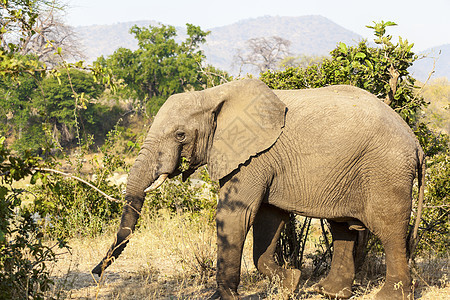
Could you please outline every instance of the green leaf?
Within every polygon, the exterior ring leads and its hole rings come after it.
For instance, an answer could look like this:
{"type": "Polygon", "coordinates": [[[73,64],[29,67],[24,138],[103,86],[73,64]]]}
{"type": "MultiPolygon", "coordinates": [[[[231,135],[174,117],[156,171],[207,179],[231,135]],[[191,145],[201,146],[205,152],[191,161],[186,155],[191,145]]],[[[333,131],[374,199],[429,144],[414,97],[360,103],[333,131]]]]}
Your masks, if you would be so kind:
{"type": "Polygon", "coordinates": [[[0,186],[0,199],[5,199],[5,198],[9,191],[8,188],[7,188],[4,186],[0,186]]]}
{"type": "Polygon", "coordinates": [[[30,184],[34,185],[35,183],[36,185],[37,180],[40,176],[40,173],[39,172],[35,172],[32,176],[30,180],[30,184]]]}
{"type": "Polygon", "coordinates": [[[0,231],[0,244],[4,244],[6,241],[5,233],[1,230],[0,231]]]}
{"type": "Polygon", "coordinates": [[[339,49],[341,53],[346,54],[348,51],[347,45],[345,43],[341,42],[339,44],[339,49]]]}
{"type": "Polygon", "coordinates": [[[82,61],[78,61],[75,63],[75,67],[78,68],[83,68],[83,65],[84,61],[80,60],[82,61]]]}
{"type": "Polygon", "coordinates": [[[366,58],[366,54],[362,52],[358,52],[355,56],[356,59],[362,59],[366,58]]]}
{"type": "Polygon", "coordinates": [[[396,23],[391,21],[387,21],[387,22],[383,24],[386,26],[397,26],[397,24],[396,23]]]}

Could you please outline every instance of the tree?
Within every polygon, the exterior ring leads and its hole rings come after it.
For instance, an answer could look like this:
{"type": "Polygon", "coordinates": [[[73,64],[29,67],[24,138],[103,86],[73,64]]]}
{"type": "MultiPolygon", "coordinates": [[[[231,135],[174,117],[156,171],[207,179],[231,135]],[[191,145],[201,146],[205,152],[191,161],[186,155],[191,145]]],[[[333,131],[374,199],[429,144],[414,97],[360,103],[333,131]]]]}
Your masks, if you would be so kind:
{"type": "MultiPolygon", "coordinates": [[[[74,104],[74,110],[85,106],[84,92],[79,94],[72,87],[69,69],[75,68],[87,70],[105,82],[111,80],[109,75],[100,77],[103,73],[99,69],[83,67],[83,61],[70,64],[64,60],[68,57],[75,58],[81,54],[77,50],[76,39],[71,28],[61,22],[59,16],[61,9],[59,0],[39,0],[35,1],[23,0],[0,1],[0,11],[2,15],[0,22],[0,90],[7,96],[0,99],[0,109],[6,114],[1,120],[1,131],[5,136],[14,135],[16,150],[31,148],[35,149],[42,145],[44,137],[42,125],[46,120],[42,105],[36,105],[36,98],[43,98],[42,80],[46,81],[49,75],[53,76],[60,83],[62,78],[66,77],[67,88],[72,91],[71,100],[74,104]]],[[[72,116],[75,123],[75,116],[79,114],[73,111],[72,116]]]]}
{"type": "Polygon", "coordinates": [[[0,10],[2,17],[0,20],[0,24],[1,28],[0,35],[1,42],[0,46],[3,48],[9,48],[12,50],[17,48],[17,45],[11,45],[13,49],[10,48],[10,44],[14,41],[8,42],[8,38],[18,42],[22,36],[22,38],[33,34],[32,29],[42,9],[42,6],[50,4],[45,0],[34,1],[24,0],[11,0],[9,1],[4,1],[0,2],[0,10]]]}
{"type": "Polygon", "coordinates": [[[14,126],[18,133],[19,138],[21,139],[23,130],[31,113],[30,100],[31,94],[46,71],[43,63],[35,59],[20,54],[23,48],[23,42],[36,34],[35,27],[37,19],[43,10],[51,4],[45,0],[32,1],[24,0],[0,1],[0,4],[0,90],[5,97],[0,98],[0,110],[5,114],[1,121],[2,125],[1,135],[6,135],[14,126]]]}
{"type": "Polygon", "coordinates": [[[41,115],[46,117],[43,121],[49,124],[53,130],[54,137],[63,142],[70,142],[75,136],[75,130],[79,123],[101,126],[102,120],[95,118],[89,118],[89,115],[95,114],[96,104],[90,101],[98,98],[104,90],[103,86],[95,83],[92,74],[83,71],[75,70],[70,70],[69,76],[61,76],[60,78],[48,77],[42,82],[42,93],[37,92],[35,96],[36,102],[36,107],[40,107],[40,111],[41,115]],[[73,96],[73,92],[82,95],[86,102],[77,107],[73,96]]]}
{"type": "Polygon", "coordinates": [[[175,40],[176,34],[175,27],[166,25],[143,27],[133,26],[130,31],[138,41],[139,50],[134,51],[124,48],[120,48],[107,58],[100,57],[95,63],[110,67],[118,78],[126,84],[129,94],[135,96],[144,105],[152,98],[165,98],[172,94],[191,89],[198,89],[202,87],[202,78],[199,69],[205,57],[199,46],[206,41],[205,37],[210,34],[191,24],[187,24],[187,38],[180,43],[175,40]]]}
{"type": "MultiPolygon", "coordinates": [[[[31,60],[20,54],[27,49],[25,44],[38,36],[45,37],[38,29],[38,18],[44,14],[44,11],[50,11],[56,8],[58,1],[42,0],[33,1],[27,0],[6,0],[0,2],[0,11],[1,15],[0,24],[0,76],[16,77],[25,73],[33,74],[36,72],[44,73],[46,70],[45,64],[37,60],[31,60]]],[[[53,46],[48,38],[44,38],[46,47],[52,49],[56,52],[61,53],[57,48],[53,46]]]]}
{"type": "MultiPolygon", "coordinates": [[[[45,263],[57,260],[54,248],[42,243],[42,232],[32,216],[31,212],[22,205],[23,189],[14,188],[11,184],[32,174],[33,168],[37,166],[38,158],[26,153],[20,157],[13,156],[10,150],[5,147],[5,137],[0,136],[0,213],[1,217],[0,224],[0,299],[44,299],[44,293],[51,288],[52,280],[45,263]]],[[[3,88],[9,80],[16,79],[25,74],[39,76],[45,71],[41,63],[17,55],[21,49],[18,41],[27,36],[34,35],[33,27],[40,12],[40,5],[46,4],[46,0],[31,1],[25,0],[0,1],[0,84],[3,88]],[[15,36],[16,40],[6,40],[11,36],[15,36]]],[[[25,110],[21,103],[17,101],[18,111],[25,110]]],[[[22,91],[34,88],[28,85],[22,91]]],[[[60,240],[59,247],[65,246],[60,240]]],[[[11,91],[12,94],[18,91],[11,91]]]]}
{"type": "Polygon", "coordinates": [[[280,61],[290,54],[289,47],[291,42],[278,36],[273,36],[269,38],[263,37],[249,39],[246,43],[248,48],[246,52],[240,51],[236,54],[235,59],[240,67],[247,65],[251,65],[257,69],[261,73],[265,72],[272,69],[276,69],[280,61]]]}
{"type": "Polygon", "coordinates": [[[42,78],[38,72],[34,77],[26,75],[20,75],[14,80],[10,78],[0,78],[0,92],[4,97],[0,101],[0,111],[3,117],[0,119],[1,129],[0,135],[7,137],[13,137],[16,145],[23,143],[23,149],[30,148],[36,149],[35,144],[44,144],[42,139],[44,137],[40,120],[39,112],[33,104],[33,96],[38,88],[39,89],[42,78]]]}
{"type": "Polygon", "coordinates": [[[20,42],[19,46],[21,55],[27,55],[32,54],[40,61],[52,66],[58,65],[59,63],[58,58],[78,60],[84,58],[81,45],[73,28],[63,23],[58,10],[50,9],[38,16],[33,30],[38,34],[25,36],[20,42]],[[61,57],[54,56],[55,50],[57,48],[61,49],[61,57]],[[49,41],[51,41],[51,45],[49,45],[49,41]]]}
{"type": "Polygon", "coordinates": [[[5,78],[0,81],[0,93],[6,96],[0,100],[1,126],[1,134],[13,142],[12,147],[21,153],[28,149],[39,153],[44,145],[54,142],[64,145],[72,146],[79,137],[95,136],[98,142],[112,128],[119,118],[120,109],[115,106],[108,106],[97,101],[104,90],[104,86],[95,82],[92,74],[86,71],[72,69],[58,76],[35,77],[20,75],[16,80],[5,78]],[[75,102],[74,93],[78,95],[83,101],[75,102]]]}
{"type": "MultiPolygon", "coordinates": [[[[50,166],[55,163],[49,148],[43,149],[42,157],[34,156],[27,146],[18,155],[7,148],[5,134],[10,130],[9,125],[19,125],[19,133],[28,141],[32,138],[41,138],[45,136],[42,131],[42,121],[46,119],[45,105],[51,104],[42,92],[46,90],[49,94],[53,93],[47,82],[53,80],[58,83],[67,79],[65,87],[71,90],[71,104],[55,105],[54,111],[63,111],[67,108],[73,112],[73,120],[77,120],[81,108],[88,112],[89,104],[83,95],[98,92],[82,78],[77,84],[78,75],[72,67],[83,68],[81,63],[69,64],[64,60],[61,48],[52,46],[52,42],[44,35],[49,32],[38,32],[37,19],[46,12],[46,6],[54,8],[55,0],[0,0],[0,96],[0,107],[3,123],[0,141],[0,299],[47,299],[54,280],[50,274],[48,263],[54,263],[57,258],[57,246],[66,247],[64,240],[57,237],[58,243],[44,239],[43,223],[37,222],[35,212],[43,212],[49,207],[57,209],[67,204],[65,195],[61,195],[61,204],[49,203],[49,193],[40,192],[43,202],[36,201],[36,190],[31,193],[21,183],[20,188],[16,187],[16,181],[29,179],[31,185],[36,184],[38,177],[43,186],[49,187],[48,177],[43,174],[42,166],[50,166]],[[35,53],[24,55],[27,51],[27,46],[34,41],[46,42],[46,46],[53,47],[54,53],[61,58],[62,68],[48,67],[35,53]],[[29,204],[30,193],[35,198],[34,207],[29,204]],[[40,98],[35,95],[40,91],[40,98]],[[38,101],[41,105],[35,106],[38,101]]],[[[65,189],[70,197],[78,198],[81,194],[73,188],[66,187],[61,179],[56,177],[56,187],[52,192],[59,195],[65,189]]],[[[64,93],[60,85],[61,91],[55,88],[53,100],[58,101],[59,92],[64,93]]],[[[103,165],[112,165],[111,161],[117,160],[109,158],[103,160],[103,165]]],[[[108,187],[108,182],[99,176],[103,185],[108,187]]],[[[71,216],[79,214],[79,204],[71,216]]],[[[54,214],[55,220],[60,221],[62,216],[54,214]]],[[[115,186],[116,194],[120,195],[120,188],[115,186]]],[[[98,72],[87,74],[92,79],[98,72]]],[[[101,174],[108,177],[108,171],[101,174]]],[[[83,118],[88,119],[89,115],[85,114],[83,118]]],[[[80,197],[83,204],[86,198],[80,197]]],[[[114,148],[109,145],[108,149],[114,148]]]]}

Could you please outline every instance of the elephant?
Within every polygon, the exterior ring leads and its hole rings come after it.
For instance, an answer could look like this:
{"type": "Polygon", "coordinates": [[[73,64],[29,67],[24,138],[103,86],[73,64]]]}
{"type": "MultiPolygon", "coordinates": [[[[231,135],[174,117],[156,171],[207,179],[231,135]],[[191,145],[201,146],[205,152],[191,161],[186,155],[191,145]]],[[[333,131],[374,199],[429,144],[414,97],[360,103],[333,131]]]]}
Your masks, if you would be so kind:
{"type": "MultiPolygon", "coordinates": [[[[183,181],[201,166],[206,165],[212,179],[219,181],[220,189],[216,213],[217,241],[217,290],[211,298],[234,299],[239,297],[237,291],[240,280],[241,257],[247,232],[253,225],[253,259],[258,271],[268,276],[282,277],[282,286],[290,291],[297,290],[300,278],[301,270],[283,268],[275,262],[274,254],[277,242],[290,213],[329,220],[333,240],[333,255],[329,274],[314,287],[318,292],[332,297],[347,298],[351,296],[355,270],[352,251],[359,228],[367,228],[381,240],[385,250],[387,271],[384,285],[376,295],[377,299],[401,299],[406,295],[411,296],[411,281],[407,259],[408,230],[412,208],[412,186],[416,176],[419,184],[419,211],[422,206],[424,190],[424,153],[412,131],[398,114],[374,95],[353,86],[341,85],[301,90],[273,90],[258,79],[242,79],[199,91],[191,91],[170,96],[156,115],[134,164],[129,173],[121,222],[115,240],[105,256],[91,272],[100,276],[124,249],[136,225],[146,193],[159,187],[166,179],[182,174],[183,181]],[[184,157],[190,166],[182,172],[178,167],[184,157]]],[[[412,241],[417,236],[418,220],[412,232],[412,241]]]]}

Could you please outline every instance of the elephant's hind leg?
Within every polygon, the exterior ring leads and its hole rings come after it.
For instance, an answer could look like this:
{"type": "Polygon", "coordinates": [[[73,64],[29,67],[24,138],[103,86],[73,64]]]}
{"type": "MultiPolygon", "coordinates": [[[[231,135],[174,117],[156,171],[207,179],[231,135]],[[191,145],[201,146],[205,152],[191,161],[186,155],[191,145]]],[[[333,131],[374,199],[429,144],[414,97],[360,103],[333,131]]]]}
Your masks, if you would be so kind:
{"type": "Polygon", "coordinates": [[[352,293],[351,289],[355,274],[355,269],[353,253],[353,249],[357,235],[357,232],[349,229],[349,225],[346,223],[341,223],[330,221],[331,231],[333,239],[333,252],[331,266],[329,273],[324,279],[314,286],[315,291],[333,298],[345,299],[351,297],[352,293]]]}
{"type": "Polygon", "coordinates": [[[412,181],[404,182],[390,175],[391,184],[379,189],[377,194],[374,193],[371,205],[367,207],[366,219],[364,223],[369,230],[378,237],[383,245],[385,251],[386,271],[386,279],[382,289],[376,294],[375,299],[414,299],[411,289],[411,280],[406,253],[406,242],[411,210],[411,199],[412,181]]]}
{"type": "Polygon", "coordinates": [[[293,292],[297,288],[300,278],[301,272],[297,269],[287,269],[283,268],[276,263],[274,256],[277,242],[279,239],[282,230],[289,217],[288,213],[268,204],[262,204],[255,218],[253,225],[253,236],[254,240],[253,251],[253,257],[255,265],[261,273],[272,278],[276,278],[277,277],[282,280],[283,287],[289,292],[293,292]]]}
{"type": "Polygon", "coordinates": [[[382,289],[378,293],[374,299],[414,299],[411,289],[411,281],[406,254],[406,235],[408,223],[405,219],[405,221],[394,224],[384,226],[381,230],[377,230],[376,233],[384,246],[386,258],[386,279],[382,289]]]}

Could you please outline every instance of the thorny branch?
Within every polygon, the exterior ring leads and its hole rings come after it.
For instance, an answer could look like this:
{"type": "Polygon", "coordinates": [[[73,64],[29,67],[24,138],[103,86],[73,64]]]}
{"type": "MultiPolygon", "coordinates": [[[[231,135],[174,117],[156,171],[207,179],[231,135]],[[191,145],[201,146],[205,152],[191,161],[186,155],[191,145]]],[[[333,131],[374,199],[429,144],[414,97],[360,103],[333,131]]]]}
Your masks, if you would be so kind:
{"type": "MultiPolygon", "coordinates": [[[[420,94],[424,88],[428,83],[431,78],[431,76],[435,73],[436,63],[439,58],[433,57],[433,66],[430,72],[429,73],[427,78],[425,82],[421,87],[417,94],[420,94]]],[[[439,56],[441,55],[441,51],[440,49],[438,54],[439,56]]],[[[421,58],[425,58],[427,56],[425,55],[421,58]]]]}
{"type": "Polygon", "coordinates": [[[211,78],[214,76],[220,78],[220,84],[227,83],[228,81],[228,80],[224,75],[220,73],[212,72],[206,69],[206,70],[202,67],[201,63],[198,63],[199,69],[199,71],[198,72],[205,75],[211,82],[214,87],[214,80],[211,78]]]}
{"type": "Polygon", "coordinates": [[[39,172],[49,172],[59,174],[69,178],[77,180],[87,185],[98,192],[99,193],[107,199],[114,202],[120,203],[124,205],[131,207],[134,211],[140,215],[141,215],[139,211],[135,209],[135,208],[125,201],[120,200],[116,199],[111,196],[108,195],[87,181],[77,176],[57,170],[52,169],[48,168],[35,168],[32,170],[39,172]]]}

